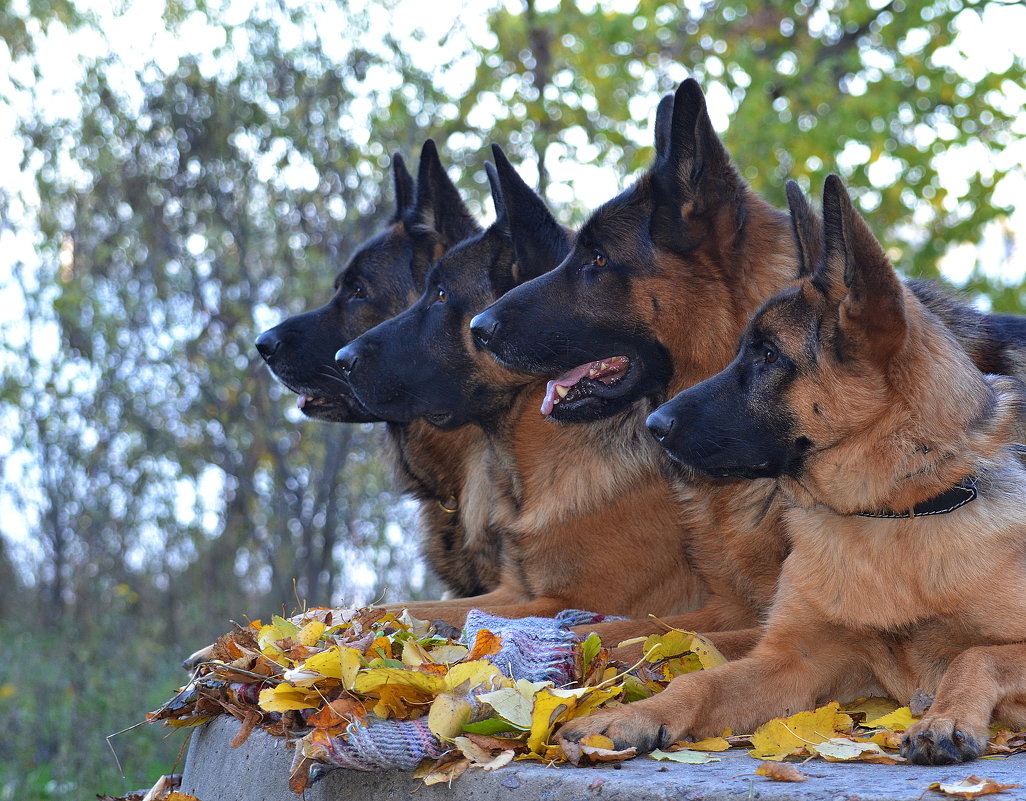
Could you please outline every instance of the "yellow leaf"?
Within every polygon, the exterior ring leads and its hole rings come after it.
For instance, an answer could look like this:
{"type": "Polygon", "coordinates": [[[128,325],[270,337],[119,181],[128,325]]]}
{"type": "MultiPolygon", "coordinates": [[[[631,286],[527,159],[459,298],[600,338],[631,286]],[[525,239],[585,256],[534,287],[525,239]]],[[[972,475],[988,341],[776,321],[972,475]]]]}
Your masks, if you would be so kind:
{"type": "Polygon", "coordinates": [[[435,698],[431,705],[427,718],[427,724],[430,731],[442,740],[451,740],[462,731],[462,727],[470,718],[472,709],[469,703],[448,693],[442,693],[435,698]]]}
{"type": "Polygon", "coordinates": [[[691,651],[698,656],[704,669],[709,669],[726,663],[727,661],[711,641],[699,634],[692,633],[691,651]]]}
{"type": "Polygon", "coordinates": [[[435,660],[430,656],[424,648],[414,641],[409,641],[404,643],[401,657],[401,661],[409,667],[415,668],[425,664],[434,664],[435,660]]]}
{"type": "Polygon", "coordinates": [[[300,688],[293,687],[283,682],[276,687],[261,690],[258,703],[261,709],[272,712],[282,712],[292,710],[315,708],[320,705],[320,697],[315,693],[310,693],[300,688]]]}
{"type": "Polygon", "coordinates": [[[991,779],[983,779],[974,775],[970,775],[966,779],[955,782],[936,782],[931,784],[928,789],[963,798],[971,799],[982,795],[1000,792],[1006,789],[1018,788],[1021,784],[1000,784],[991,779]]]}
{"type": "Polygon", "coordinates": [[[703,751],[718,752],[727,750],[732,747],[729,742],[723,737],[711,737],[693,742],[682,742],[674,744],[686,750],[703,751]]]}
{"type": "Polygon", "coordinates": [[[851,727],[851,718],[838,711],[839,703],[833,702],[814,711],[802,711],[788,718],[776,718],[759,727],[751,738],[753,749],[750,753],[755,758],[779,761],[792,754],[802,752],[807,745],[821,743],[851,727]]]}
{"type": "Polygon", "coordinates": [[[357,676],[354,683],[354,690],[360,693],[372,693],[378,691],[385,685],[412,690],[434,697],[442,688],[444,682],[441,677],[425,673],[394,668],[377,668],[364,671],[357,676]]]}
{"type": "Polygon", "coordinates": [[[450,665],[462,661],[469,653],[469,649],[461,645],[442,645],[432,648],[427,652],[433,662],[440,664],[450,665]]]}
{"type": "Polygon", "coordinates": [[[691,651],[691,635],[683,631],[671,630],[665,634],[648,636],[642,649],[648,662],[655,662],[691,651]]]}
{"type": "Polygon", "coordinates": [[[532,715],[530,733],[527,740],[528,747],[532,752],[541,753],[543,746],[547,745],[553,729],[555,725],[565,719],[569,712],[576,705],[576,699],[572,697],[560,697],[548,689],[541,689],[535,697],[532,715]]]}
{"type": "MultiPolygon", "coordinates": [[[[299,668],[304,672],[312,672],[324,677],[341,680],[346,689],[352,689],[357,674],[361,666],[361,658],[359,652],[354,649],[346,647],[332,646],[331,648],[307,658],[299,668]]],[[[291,683],[301,683],[308,684],[313,682],[304,680],[296,681],[290,678],[291,683]]]]}
{"type": "Polygon", "coordinates": [[[527,680],[521,679],[515,682],[513,687],[500,689],[495,691],[478,695],[479,700],[490,705],[499,716],[520,729],[530,729],[532,724],[532,714],[535,696],[540,689],[551,686],[551,682],[531,682],[527,680]]]}
{"type": "Polygon", "coordinates": [[[868,728],[880,728],[898,732],[903,732],[913,725],[917,718],[912,718],[910,707],[901,707],[888,714],[877,718],[873,720],[868,720],[863,725],[868,728]]]}
{"type": "Polygon", "coordinates": [[[325,624],[318,620],[312,620],[304,625],[299,631],[297,635],[298,644],[308,647],[314,646],[318,641],[326,628],[325,624]]]}
{"type": "Polygon", "coordinates": [[[576,718],[589,714],[610,700],[621,694],[622,690],[622,685],[605,689],[585,688],[590,691],[578,699],[575,707],[570,718],[576,718]]]}
{"type": "Polygon", "coordinates": [[[489,689],[494,686],[501,686],[510,682],[496,666],[484,660],[461,662],[452,666],[444,676],[443,689],[447,692],[451,692],[467,681],[470,688],[475,688],[483,684],[487,684],[489,689]]]}
{"type": "Polygon", "coordinates": [[[846,705],[844,711],[852,714],[863,713],[865,721],[873,720],[887,715],[893,712],[899,708],[900,704],[891,698],[875,697],[862,698],[852,703],[846,705]]]}

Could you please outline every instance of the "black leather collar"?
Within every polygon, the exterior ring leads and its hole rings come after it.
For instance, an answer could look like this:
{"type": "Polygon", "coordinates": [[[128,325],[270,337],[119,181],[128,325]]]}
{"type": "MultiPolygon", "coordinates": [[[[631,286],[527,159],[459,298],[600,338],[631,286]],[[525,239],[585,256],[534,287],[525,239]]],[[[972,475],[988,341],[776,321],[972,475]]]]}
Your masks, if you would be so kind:
{"type": "Polygon", "coordinates": [[[884,510],[872,512],[865,511],[854,513],[858,516],[877,518],[892,518],[896,519],[909,518],[930,515],[947,514],[974,501],[978,496],[976,475],[970,475],[949,489],[934,497],[915,505],[911,511],[899,512],[891,510],[884,510]]]}

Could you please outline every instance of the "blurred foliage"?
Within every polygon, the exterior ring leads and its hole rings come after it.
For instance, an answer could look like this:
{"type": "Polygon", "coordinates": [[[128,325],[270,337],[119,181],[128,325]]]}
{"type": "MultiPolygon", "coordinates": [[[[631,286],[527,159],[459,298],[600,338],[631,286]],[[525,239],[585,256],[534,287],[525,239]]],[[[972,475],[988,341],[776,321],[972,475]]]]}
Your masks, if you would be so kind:
{"type": "MultiPolygon", "coordinates": [[[[16,110],[24,181],[0,187],[0,235],[30,240],[34,257],[0,274],[0,302],[24,305],[23,314],[0,333],[0,498],[32,531],[30,544],[10,535],[16,528],[0,521],[0,639],[0,715],[10,722],[0,756],[0,800],[83,796],[145,784],[156,761],[169,770],[179,746],[145,730],[116,740],[128,757],[129,785],[119,787],[102,737],[141,718],[151,686],[154,700],[165,694],[180,658],[223,628],[225,619],[314,603],[431,596],[439,590],[417,567],[410,509],[399,501],[377,456],[380,432],[374,427],[295,424],[286,414],[295,399],[271,380],[250,345],[264,322],[323,303],[349,251],[389,217],[388,157],[395,149],[414,157],[424,137],[437,136],[475,208],[485,208],[481,164],[487,142],[498,141],[517,160],[540,165],[538,181],[565,220],[577,219],[606,198],[575,196],[571,167],[582,162],[614,170],[625,182],[651,158],[650,117],[659,96],[690,73],[706,86],[714,107],[732,111],[724,137],[746,178],[780,204],[784,179],[795,176],[817,193],[826,172],[841,170],[900,266],[915,274],[936,274],[938,259],[950,245],[978,240],[985,226],[1008,215],[991,196],[1008,169],[999,152],[1021,133],[1023,63],[1010,57],[999,72],[967,67],[954,35],[1007,4],[1000,2],[867,0],[666,3],[640,0],[634,13],[615,12],[613,2],[523,0],[523,5],[474,0],[487,14],[487,37],[460,45],[458,25],[443,43],[382,33],[373,13],[409,14],[410,3],[254,2],[249,16],[193,0],[168,2],[163,21],[172,32],[200,18],[225,34],[213,53],[193,52],[187,38],[170,69],[165,58],[130,70],[110,48],[89,48],[76,83],[78,101],[55,112],[35,94],[49,68],[37,54],[52,31],[88,31],[103,40],[102,20],[70,0],[22,0],[0,7],[0,36],[14,67],[0,103],[16,110]],[[938,178],[939,159],[954,157],[969,165],[967,181],[945,187],[938,178]],[[446,68],[426,68],[417,54],[442,45],[460,52],[446,68]],[[127,701],[118,690],[141,688],[127,701]]],[[[968,287],[1000,309],[1021,311],[1024,293],[977,269],[968,287]]]]}

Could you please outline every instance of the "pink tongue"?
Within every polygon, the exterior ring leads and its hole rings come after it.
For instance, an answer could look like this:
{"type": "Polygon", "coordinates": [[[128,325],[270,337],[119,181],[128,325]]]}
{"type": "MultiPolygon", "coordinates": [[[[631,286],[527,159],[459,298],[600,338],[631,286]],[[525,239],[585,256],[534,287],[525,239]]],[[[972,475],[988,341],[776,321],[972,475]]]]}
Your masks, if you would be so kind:
{"type": "Polygon", "coordinates": [[[556,387],[572,387],[588,374],[592,368],[597,368],[601,362],[592,362],[575,367],[558,378],[547,383],[546,393],[540,409],[542,415],[550,415],[556,402],[556,387]]]}
{"type": "Polygon", "coordinates": [[[299,395],[297,402],[297,407],[302,410],[307,402],[308,396],[304,395],[299,395]]]}

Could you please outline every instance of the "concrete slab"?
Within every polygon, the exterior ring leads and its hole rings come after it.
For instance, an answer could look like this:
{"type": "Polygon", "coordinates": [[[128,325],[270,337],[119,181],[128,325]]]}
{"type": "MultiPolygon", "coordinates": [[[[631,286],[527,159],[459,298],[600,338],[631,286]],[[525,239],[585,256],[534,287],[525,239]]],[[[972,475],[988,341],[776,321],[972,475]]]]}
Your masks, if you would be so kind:
{"type": "MultiPolygon", "coordinates": [[[[667,764],[644,757],[623,763],[621,767],[552,768],[533,763],[515,763],[491,773],[471,771],[456,780],[451,788],[444,786],[427,787],[404,772],[367,773],[336,770],[306,792],[305,801],[375,801],[379,799],[408,799],[413,792],[417,799],[449,799],[453,801],[619,801],[727,801],[755,799],[770,801],[909,801],[952,798],[925,791],[932,782],[962,779],[973,774],[1003,783],[1023,782],[1024,787],[992,796],[997,801],[1023,801],[1026,797],[1026,753],[1006,759],[987,759],[952,767],[929,767],[809,762],[801,769],[811,778],[803,783],[780,783],[752,775],[759,762],[742,753],[728,754],[719,762],[700,765],[667,764]]],[[[241,747],[233,750],[229,745],[240,725],[231,717],[220,717],[194,731],[185,765],[182,790],[204,801],[298,801],[286,786],[293,752],[279,739],[258,731],[241,747]]]]}

